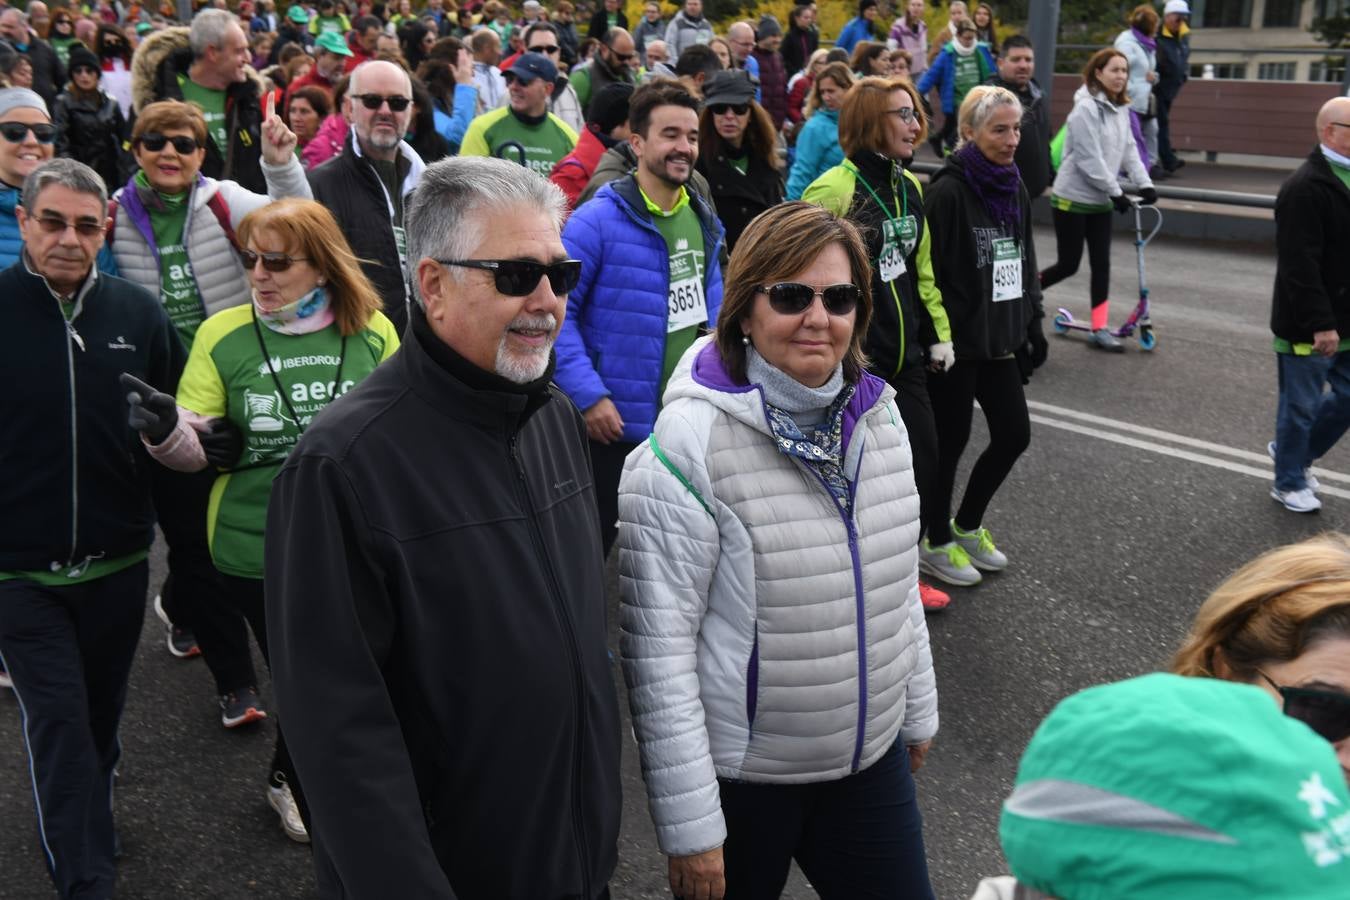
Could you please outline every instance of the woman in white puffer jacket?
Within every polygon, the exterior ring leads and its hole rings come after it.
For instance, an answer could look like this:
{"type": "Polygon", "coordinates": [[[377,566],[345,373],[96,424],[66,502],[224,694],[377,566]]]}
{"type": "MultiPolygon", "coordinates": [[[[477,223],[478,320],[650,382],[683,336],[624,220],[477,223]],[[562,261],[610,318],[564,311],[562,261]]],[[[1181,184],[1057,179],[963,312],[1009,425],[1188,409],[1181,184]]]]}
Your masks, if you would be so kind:
{"type": "Polygon", "coordinates": [[[865,371],[861,345],[871,306],[870,265],[855,226],[814,205],[787,202],[753,220],[731,258],[716,336],[699,340],[674,368],[652,438],[627,459],[619,496],[623,664],[659,846],[670,857],[671,889],[683,897],[778,897],[794,857],[823,897],[932,897],[911,770],[919,767],[938,726],[935,679],[917,586],[919,513],[908,440],[890,387],[865,371]]]}

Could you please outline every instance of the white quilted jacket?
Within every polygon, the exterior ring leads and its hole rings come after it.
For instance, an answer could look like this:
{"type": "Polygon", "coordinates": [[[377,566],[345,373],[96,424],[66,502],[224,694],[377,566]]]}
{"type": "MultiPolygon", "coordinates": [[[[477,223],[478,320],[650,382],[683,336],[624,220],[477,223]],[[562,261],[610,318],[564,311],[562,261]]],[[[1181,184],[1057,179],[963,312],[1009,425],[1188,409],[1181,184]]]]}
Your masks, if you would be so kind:
{"type": "Polygon", "coordinates": [[[810,469],[776,450],[759,387],[732,384],[709,337],[686,353],[670,379],[653,439],[628,456],[620,488],[621,653],[659,847],[668,855],[688,855],[721,846],[726,836],[716,777],[764,783],[803,783],[838,779],[872,765],[901,737],[907,745],[927,741],[938,731],[937,695],[926,626],[917,591],[919,508],[908,440],[889,386],[868,375],[845,413],[845,469],[854,485],[853,516],[847,521],[824,485],[810,469]]]}

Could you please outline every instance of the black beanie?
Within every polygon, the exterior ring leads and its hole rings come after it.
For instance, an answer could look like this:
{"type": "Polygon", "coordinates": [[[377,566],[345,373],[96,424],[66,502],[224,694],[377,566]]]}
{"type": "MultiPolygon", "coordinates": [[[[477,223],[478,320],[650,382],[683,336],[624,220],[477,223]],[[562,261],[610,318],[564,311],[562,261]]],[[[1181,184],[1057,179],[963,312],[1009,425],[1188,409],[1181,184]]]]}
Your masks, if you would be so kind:
{"type": "Polygon", "coordinates": [[[76,43],[71,46],[68,57],[68,69],[72,70],[80,66],[90,67],[101,73],[102,69],[99,58],[82,44],[76,43]]]}

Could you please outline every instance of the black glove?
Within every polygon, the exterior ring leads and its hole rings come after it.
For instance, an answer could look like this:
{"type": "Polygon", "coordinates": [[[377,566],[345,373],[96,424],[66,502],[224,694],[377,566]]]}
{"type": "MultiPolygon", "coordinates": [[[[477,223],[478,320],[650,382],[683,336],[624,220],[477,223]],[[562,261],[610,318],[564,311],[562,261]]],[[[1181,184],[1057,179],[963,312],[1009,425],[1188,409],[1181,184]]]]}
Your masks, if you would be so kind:
{"type": "Polygon", "coordinates": [[[1048,343],[1044,334],[1041,316],[1034,316],[1027,328],[1027,340],[1030,347],[1030,359],[1033,369],[1041,367],[1046,361],[1048,356],[1048,343]]]}
{"type": "Polygon", "coordinates": [[[1132,207],[1129,198],[1122,193],[1111,198],[1111,201],[1116,211],[1120,213],[1125,213],[1130,211],[1132,207]]]}
{"type": "Polygon", "coordinates": [[[210,429],[206,432],[199,432],[198,437],[208,463],[216,468],[225,469],[233,467],[238,460],[243,450],[243,439],[240,429],[227,419],[217,418],[211,420],[210,429]]]}
{"type": "Polygon", "coordinates": [[[128,373],[122,373],[119,377],[120,384],[129,391],[127,399],[129,410],[128,422],[133,429],[144,434],[152,444],[160,444],[174,431],[178,420],[175,398],[156,389],[128,373]]]}
{"type": "Polygon", "coordinates": [[[1158,198],[1156,190],[1152,187],[1144,187],[1140,191],[1141,204],[1145,206],[1154,206],[1158,198]]]}

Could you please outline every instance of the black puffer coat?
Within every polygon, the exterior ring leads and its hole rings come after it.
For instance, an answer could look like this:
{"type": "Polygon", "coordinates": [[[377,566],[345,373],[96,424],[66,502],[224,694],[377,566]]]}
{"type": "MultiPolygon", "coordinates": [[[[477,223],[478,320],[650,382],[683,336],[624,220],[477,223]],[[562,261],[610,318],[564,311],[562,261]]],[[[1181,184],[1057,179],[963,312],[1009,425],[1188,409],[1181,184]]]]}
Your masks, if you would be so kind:
{"type": "Polygon", "coordinates": [[[134,160],[124,144],[129,138],[129,129],[118,102],[99,90],[93,96],[85,95],[77,96],[68,89],[57,97],[52,110],[53,123],[56,127],[56,152],[58,156],[76,159],[94,169],[103,179],[111,193],[126,183],[135,170],[134,160]]]}
{"type": "Polygon", "coordinates": [[[782,202],[784,197],[784,183],[781,174],[754,153],[750,153],[747,171],[743,174],[735,168],[723,152],[711,157],[700,157],[695,166],[706,177],[710,193],[716,204],[716,212],[726,231],[726,245],[729,251],[733,248],[741,233],[755,217],[769,208],[782,202]]]}

